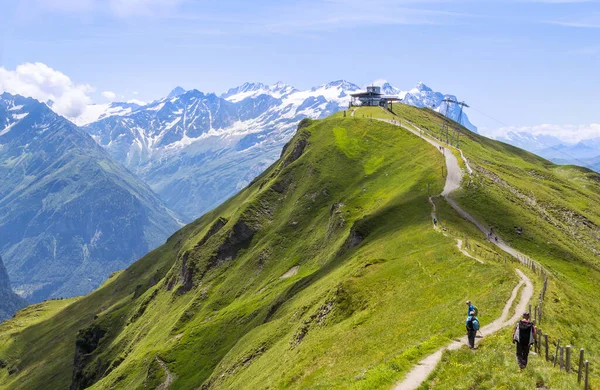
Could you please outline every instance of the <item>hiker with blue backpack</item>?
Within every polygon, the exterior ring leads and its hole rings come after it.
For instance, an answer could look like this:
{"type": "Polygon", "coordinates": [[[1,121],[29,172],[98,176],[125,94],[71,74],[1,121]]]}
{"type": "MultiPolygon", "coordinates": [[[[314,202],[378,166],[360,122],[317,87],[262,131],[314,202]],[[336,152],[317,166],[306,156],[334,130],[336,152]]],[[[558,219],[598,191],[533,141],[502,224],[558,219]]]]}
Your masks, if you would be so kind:
{"type": "Polygon", "coordinates": [[[468,339],[469,346],[471,349],[475,349],[475,339],[477,332],[480,328],[479,320],[476,316],[476,312],[473,310],[470,311],[466,321],[466,327],[468,339]]]}

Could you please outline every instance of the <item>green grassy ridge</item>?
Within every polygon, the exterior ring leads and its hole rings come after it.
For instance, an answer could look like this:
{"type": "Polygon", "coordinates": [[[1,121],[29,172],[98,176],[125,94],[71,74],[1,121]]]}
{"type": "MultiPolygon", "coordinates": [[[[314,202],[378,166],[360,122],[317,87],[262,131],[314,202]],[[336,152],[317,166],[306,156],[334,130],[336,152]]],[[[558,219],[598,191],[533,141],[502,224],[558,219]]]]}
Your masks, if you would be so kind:
{"type": "MultiPolygon", "coordinates": [[[[315,207],[315,215],[299,215],[296,207],[290,208],[280,207],[281,218],[277,218],[278,223],[274,223],[273,230],[280,229],[289,235],[293,232],[299,232],[299,239],[295,240],[297,247],[286,248],[287,257],[291,259],[304,257],[305,261],[300,263],[302,268],[306,266],[308,271],[304,279],[301,271],[296,280],[271,282],[274,286],[265,286],[264,279],[257,283],[249,300],[245,300],[238,290],[234,293],[236,299],[223,303],[224,296],[231,290],[228,286],[239,284],[254,266],[251,262],[243,262],[244,257],[252,257],[252,253],[248,253],[238,259],[232,267],[239,268],[241,272],[234,272],[234,268],[227,269],[228,275],[220,284],[220,289],[225,290],[219,296],[219,313],[215,316],[223,322],[215,322],[215,318],[209,323],[195,320],[205,320],[207,315],[201,311],[190,318],[187,328],[192,332],[188,338],[187,332],[181,339],[177,347],[173,347],[167,352],[160,352],[161,356],[170,363],[173,371],[179,373],[187,373],[187,377],[181,374],[174,384],[174,388],[188,388],[206,380],[204,371],[200,371],[197,367],[211,367],[215,361],[202,361],[207,344],[215,344],[215,340],[230,347],[234,346],[233,350],[226,355],[209,380],[211,384],[222,386],[218,379],[225,372],[237,372],[236,367],[253,355],[259,355],[260,359],[254,359],[248,370],[236,375],[241,383],[248,384],[245,375],[251,376],[257,383],[269,383],[260,380],[254,371],[254,367],[260,367],[259,361],[265,362],[271,369],[280,358],[280,353],[271,354],[270,351],[283,348],[282,354],[288,349],[290,341],[299,332],[295,327],[302,326],[304,319],[294,319],[294,314],[304,313],[304,317],[310,317],[324,305],[323,296],[343,305],[343,299],[337,298],[335,292],[361,289],[353,289],[331,275],[342,264],[348,264],[348,260],[332,264],[331,259],[336,259],[339,247],[346,239],[345,234],[340,234],[337,243],[326,242],[327,230],[332,226],[330,212],[331,206],[328,201],[319,208],[315,207]],[[271,309],[257,315],[255,294],[266,288],[263,294],[269,294],[275,302],[271,307],[276,306],[279,301],[284,302],[268,322],[264,323],[263,317],[268,317],[271,309]],[[234,320],[243,324],[239,333],[219,334],[222,329],[230,326],[234,320]],[[235,354],[238,338],[243,334],[242,345],[248,340],[250,346],[243,350],[239,356],[235,354]],[[297,220],[302,221],[291,231],[289,225],[297,220]],[[312,283],[311,287],[314,291],[308,292],[304,283],[312,283]],[[314,247],[314,253],[302,253],[311,248],[314,247]],[[311,242],[310,236],[318,238],[312,240],[315,245],[306,245],[311,242]],[[318,272],[311,272],[310,267],[316,268],[318,272]],[[308,225],[306,232],[303,232],[303,225],[308,225]],[[241,311],[242,306],[247,309],[245,313],[241,311]],[[313,255],[322,255],[321,259],[313,255]],[[254,335],[262,335],[265,339],[254,335]]],[[[369,155],[369,148],[357,141],[357,135],[363,135],[364,143],[377,141],[392,149],[394,145],[390,141],[390,134],[377,140],[377,129],[381,128],[380,124],[373,124],[372,130],[364,123],[354,125],[354,134],[350,134],[350,129],[340,132],[340,126],[332,126],[332,123],[322,123],[310,134],[311,145],[335,147],[331,152],[316,149],[308,152],[294,164],[306,166],[305,174],[314,176],[315,166],[328,166],[322,172],[322,182],[315,180],[309,181],[298,178],[297,183],[306,183],[309,187],[302,191],[295,189],[289,201],[290,205],[307,203],[306,194],[312,195],[322,191],[324,185],[330,194],[341,192],[345,211],[346,231],[353,221],[362,221],[359,226],[363,233],[368,232],[366,243],[380,231],[385,234],[386,230],[381,227],[387,218],[401,224],[408,222],[411,227],[415,222],[411,220],[405,221],[391,214],[397,207],[386,207],[383,213],[374,213],[363,221],[362,216],[386,203],[379,199],[374,199],[373,194],[365,195],[365,186],[374,180],[365,180],[364,176],[368,171],[369,163],[373,157],[369,155]],[[359,159],[363,164],[352,164],[353,171],[337,165],[341,155],[336,155],[336,150],[341,151],[345,158],[359,159]],[[303,159],[315,158],[318,164],[308,165],[303,159]],[[331,130],[333,134],[320,131],[319,126],[331,130]],[[333,137],[336,145],[328,145],[333,137]],[[353,180],[359,185],[349,185],[353,180]]],[[[97,384],[98,388],[115,385],[114,379],[122,377],[124,371],[129,379],[120,383],[128,387],[135,387],[141,384],[135,381],[144,377],[138,370],[144,365],[120,365],[115,373],[97,384]]],[[[390,185],[390,179],[381,180],[386,176],[380,173],[381,179],[373,187],[368,189],[379,196],[394,199],[399,190],[390,185]]],[[[293,373],[288,374],[289,378],[278,378],[282,373],[278,370],[268,375],[268,381],[275,381],[279,379],[278,386],[287,386],[299,380],[293,373]]],[[[402,209],[409,211],[418,210],[424,221],[427,221],[428,207],[423,199],[420,207],[415,207],[413,202],[407,205],[401,203],[402,209]]],[[[347,308],[332,312],[332,318],[344,319],[348,315],[347,308]]],[[[279,276],[292,266],[298,264],[297,259],[284,267],[279,267],[274,275],[279,276]]],[[[253,251],[255,256],[260,256],[263,247],[258,238],[253,251]]],[[[303,369],[302,362],[293,365],[299,372],[308,373],[308,366],[303,369]]],[[[264,204],[264,197],[272,197],[272,191],[259,197],[258,204],[264,204]]],[[[271,240],[278,235],[262,232],[263,236],[271,240]]],[[[303,350],[312,355],[314,350],[305,346],[303,350]]],[[[223,351],[212,349],[210,355],[219,354],[223,351]]],[[[257,368],[261,378],[265,377],[265,371],[257,368]]],[[[413,182],[409,181],[408,191],[412,190],[414,186],[413,182]]],[[[356,370],[353,364],[349,364],[345,369],[356,370]]],[[[304,381],[314,380],[313,376],[309,375],[304,381]]],[[[418,144],[418,139],[409,137],[412,142],[418,144]]],[[[319,375],[331,376],[331,372],[324,372],[319,375]]],[[[388,126],[387,131],[398,132],[393,128],[388,126]]],[[[343,378],[340,383],[347,383],[348,378],[343,378]]],[[[359,301],[363,299],[354,297],[351,301],[359,301]]],[[[297,166],[293,169],[297,172],[301,169],[297,166]]],[[[203,308],[210,307],[210,303],[206,303],[203,308]]],[[[419,178],[423,175],[417,174],[413,176],[419,178]]],[[[318,334],[311,330],[309,334],[318,334]]],[[[159,308],[153,312],[161,312],[159,308]]],[[[245,289],[252,290],[252,286],[245,289]]],[[[441,180],[438,184],[441,189],[441,180]]]]}
{"type": "MultiPolygon", "coordinates": [[[[440,222],[447,227],[447,237],[432,229],[426,187],[439,194],[444,184],[439,171],[443,156],[417,137],[383,122],[338,114],[321,121],[304,121],[280,160],[229,201],[173,235],[165,245],[109,279],[98,291],[65,306],[48,305],[48,315],[29,324],[29,314],[23,312],[24,324],[8,333],[11,322],[0,325],[0,357],[19,370],[15,375],[0,369],[0,388],[66,388],[70,385],[77,332],[95,325],[108,330],[97,350],[87,357],[84,373],[96,383],[91,388],[154,388],[166,378],[155,358],[163,359],[176,377],[172,389],[257,387],[262,388],[387,388],[403,377],[418,360],[463,333],[464,300],[471,297],[482,310],[483,322],[496,318],[517,281],[513,265],[489,259],[484,266],[460,254],[453,239],[468,234],[471,245],[491,254],[496,251],[474,228],[438,199],[440,222]],[[254,231],[250,242],[234,243],[231,234],[240,220],[254,231]],[[224,243],[233,242],[237,255],[234,260],[218,259],[224,243]],[[226,218],[227,224],[213,236],[206,236],[219,218],[226,218]],[[300,266],[297,274],[284,280],[280,277],[294,266],[300,266]],[[300,158],[293,158],[302,139],[308,142],[300,158]],[[192,280],[193,288],[184,292],[185,280],[192,280]],[[182,272],[191,264],[192,273],[182,272]]],[[[400,106],[405,119],[431,128],[440,118],[428,111],[400,106]]],[[[532,166],[554,167],[546,161],[509,149],[497,151],[498,156],[505,152],[517,166],[523,158],[532,166]]],[[[579,287],[552,281],[548,291],[579,296],[579,287]]],[[[457,380],[450,375],[436,379],[438,386],[457,380]]],[[[566,313],[554,313],[550,303],[545,314],[567,319],[566,313]]],[[[513,203],[498,203],[512,213],[513,203]]],[[[478,205],[461,204],[467,210],[478,205]]]]}
{"type": "MultiPolygon", "coordinates": [[[[558,166],[538,156],[512,146],[483,137],[461,127],[461,147],[475,172],[453,196],[463,208],[480,221],[492,225],[510,245],[538,261],[552,272],[545,303],[544,320],[540,326],[544,332],[549,334],[552,343],[561,338],[561,345],[569,344],[586,349],[593,378],[592,383],[598,387],[600,367],[600,322],[600,292],[597,288],[600,281],[600,207],[600,175],[588,169],[574,166],[558,166]],[[525,229],[520,236],[515,230],[517,226],[525,229]]],[[[397,114],[439,136],[441,121],[448,120],[428,109],[419,109],[402,105],[394,108],[397,114]]]]}
{"type": "MultiPolygon", "coordinates": [[[[359,387],[388,386],[427,353],[462,333],[463,301],[467,295],[498,311],[517,279],[501,267],[483,266],[459,254],[452,240],[431,230],[426,188],[439,192],[444,184],[437,170],[442,158],[433,149],[413,135],[381,122],[335,117],[324,121],[304,122],[282,158],[237,196],[172,236],[167,243],[126,270],[112,276],[98,291],[65,306],[44,305],[54,314],[11,333],[11,351],[20,350],[8,359],[9,366],[18,368],[18,374],[0,373],[0,388],[68,388],[71,378],[75,343],[79,329],[101,328],[107,331],[96,350],[86,357],[84,376],[95,383],[92,388],[139,388],[156,386],[166,378],[155,357],[160,357],[177,377],[172,389],[201,386],[232,387],[253,383],[260,387],[345,387],[352,383],[359,387]],[[234,261],[222,261],[207,268],[239,220],[256,229],[249,245],[240,249],[234,261]],[[194,288],[184,293],[180,291],[184,254],[194,252],[194,288]],[[295,162],[290,159],[302,137],[308,141],[305,151],[295,162]],[[213,236],[205,238],[218,218],[227,218],[227,224],[213,236]],[[469,275],[477,281],[477,290],[467,289],[459,275],[469,275]],[[279,278],[291,267],[300,265],[298,274],[287,279],[279,278]],[[364,238],[358,247],[351,247],[349,236],[364,238]],[[342,334],[355,348],[339,339],[342,334]],[[323,368],[314,370],[316,358],[323,368]]],[[[9,322],[0,326],[0,359],[9,356],[2,333],[9,322]]]]}

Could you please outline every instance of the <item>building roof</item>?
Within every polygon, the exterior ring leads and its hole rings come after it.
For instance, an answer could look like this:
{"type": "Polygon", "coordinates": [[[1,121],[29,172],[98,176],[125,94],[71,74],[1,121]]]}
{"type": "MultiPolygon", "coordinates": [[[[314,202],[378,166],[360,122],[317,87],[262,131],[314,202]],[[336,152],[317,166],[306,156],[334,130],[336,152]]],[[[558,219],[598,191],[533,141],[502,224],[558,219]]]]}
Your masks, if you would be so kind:
{"type": "Polygon", "coordinates": [[[369,91],[370,92],[359,92],[350,94],[350,96],[355,97],[379,97],[383,96],[383,94],[369,91]]]}

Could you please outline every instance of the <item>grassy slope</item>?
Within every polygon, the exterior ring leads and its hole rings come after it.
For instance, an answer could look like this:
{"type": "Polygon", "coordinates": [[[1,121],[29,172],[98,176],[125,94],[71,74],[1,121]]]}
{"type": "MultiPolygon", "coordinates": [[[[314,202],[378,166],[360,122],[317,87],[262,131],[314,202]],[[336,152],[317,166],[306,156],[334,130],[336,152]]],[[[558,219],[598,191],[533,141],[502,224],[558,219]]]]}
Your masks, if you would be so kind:
{"type": "MultiPolygon", "coordinates": [[[[447,227],[448,238],[431,230],[426,191],[429,183],[432,193],[440,193],[443,183],[439,170],[442,161],[439,153],[416,137],[393,126],[358,116],[343,118],[341,113],[314,123],[298,132],[284,157],[235,197],[174,235],[166,244],[121,273],[115,275],[93,294],[75,301],[53,301],[37,306],[46,314],[34,318],[30,307],[0,327],[0,357],[19,372],[8,376],[8,370],[0,370],[0,388],[66,388],[70,385],[76,332],[93,324],[108,331],[86,365],[86,373],[97,380],[95,388],[153,388],[166,378],[156,358],[164,360],[176,378],[172,389],[186,389],[204,384],[208,387],[330,387],[386,388],[399,379],[424,355],[463,333],[463,303],[466,296],[478,302],[484,323],[498,315],[516,280],[510,264],[491,260],[496,251],[442,201],[438,201],[441,222],[447,227]],[[249,243],[238,243],[236,259],[211,262],[239,220],[257,231],[249,243]],[[467,233],[471,246],[491,255],[484,266],[459,254],[453,236],[464,238],[467,233]],[[228,218],[228,223],[210,239],[203,240],[218,217],[228,218]],[[183,292],[184,269],[194,269],[194,289],[183,292]],[[309,144],[301,157],[287,165],[303,137],[309,144]],[[284,280],[280,277],[294,266],[299,266],[298,274],[284,280]],[[348,236],[365,238],[357,247],[348,244],[348,236]]],[[[550,284],[544,329],[559,336],[567,333],[565,305],[582,298],[591,311],[573,306],[577,318],[591,317],[577,328],[579,340],[593,340],[595,304],[585,282],[597,280],[592,268],[596,259],[578,245],[563,245],[564,226],[550,233],[559,239],[560,255],[542,255],[549,249],[543,237],[528,232],[549,229],[544,219],[534,217],[523,238],[509,233],[513,226],[526,226],[517,217],[529,218],[517,196],[500,186],[491,184],[481,170],[459,197],[464,207],[483,218],[491,205],[500,211],[491,222],[517,247],[544,263],[559,275],[550,284]],[[587,275],[579,277],[568,271],[573,260],[564,253],[576,255],[587,275]]],[[[504,338],[490,338],[474,360],[462,351],[446,355],[432,383],[449,389],[459,376],[467,384],[477,384],[477,376],[467,377],[453,366],[471,364],[474,372],[488,371],[510,385],[521,379],[509,373],[512,346],[503,344],[504,338]],[[506,354],[505,365],[499,365],[497,354],[506,354]]],[[[478,166],[514,180],[495,160],[518,166],[529,164],[537,170],[559,172],[552,164],[516,149],[472,136],[472,141],[465,140],[465,152],[478,166]]],[[[540,182],[540,192],[562,185],[579,206],[589,194],[589,205],[598,204],[588,187],[595,182],[563,175],[559,184],[540,182]]],[[[434,127],[439,119],[429,111],[398,105],[399,114],[422,126],[434,127]]],[[[569,380],[552,372],[544,374],[545,383],[557,388],[569,380]]],[[[595,211],[576,209],[591,220],[595,211]]],[[[525,180],[514,184],[527,188],[534,181],[525,180]]],[[[597,351],[593,343],[586,348],[597,351]]]]}
{"type": "MultiPolygon", "coordinates": [[[[94,324],[108,331],[86,365],[85,374],[99,379],[94,388],[131,388],[154,387],[165,378],[156,358],[162,359],[177,377],[172,388],[185,389],[202,385],[221,387],[257,386],[262,387],[347,387],[350,383],[367,388],[388,386],[400,378],[419,359],[463,332],[463,300],[468,296],[487,307],[490,319],[498,315],[516,280],[511,270],[503,265],[481,265],[459,254],[453,240],[431,230],[426,188],[439,193],[444,183],[438,172],[442,156],[418,138],[395,127],[370,120],[345,118],[338,115],[300,130],[281,160],[235,197],[170,238],[167,243],[109,281],[93,294],[64,306],[51,302],[39,305],[49,314],[17,329],[14,320],[0,326],[0,357],[19,372],[12,375],[0,369],[0,388],[66,388],[70,385],[76,332],[94,324]],[[209,261],[240,219],[257,231],[233,261],[224,259],[212,265],[209,261]],[[170,291],[166,285],[182,277],[184,253],[191,259],[184,268],[194,269],[194,288],[183,293],[179,282],[170,291]],[[229,220],[222,230],[197,247],[219,216],[229,220]],[[290,164],[286,163],[303,137],[310,142],[302,156],[290,164]],[[284,280],[280,277],[293,266],[299,266],[298,274],[284,280]],[[351,236],[365,238],[356,248],[348,244],[351,236]],[[473,281],[471,288],[464,284],[465,276],[473,281]]],[[[18,318],[29,318],[26,310],[18,318]]]]}
{"type": "MultiPolygon", "coordinates": [[[[600,366],[600,292],[597,287],[600,281],[600,175],[586,169],[572,166],[559,166],[532,154],[506,144],[487,139],[461,128],[460,145],[476,174],[453,197],[467,210],[479,220],[493,226],[512,246],[544,264],[556,276],[551,279],[545,305],[545,319],[540,326],[545,333],[549,333],[551,342],[561,339],[561,345],[569,344],[586,349],[593,376],[597,378],[600,366]],[[523,227],[523,234],[519,236],[514,227],[523,227]]],[[[442,117],[432,111],[397,105],[395,112],[438,136],[442,117]]],[[[480,378],[472,378],[464,385],[479,383],[480,378]]],[[[477,368],[480,372],[495,366],[491,365],[477,368]]],[[[593,383],[600,385],[596,378],[593,383]]],[[[449,382],[453,377],[446,377],[449,382]]]]}

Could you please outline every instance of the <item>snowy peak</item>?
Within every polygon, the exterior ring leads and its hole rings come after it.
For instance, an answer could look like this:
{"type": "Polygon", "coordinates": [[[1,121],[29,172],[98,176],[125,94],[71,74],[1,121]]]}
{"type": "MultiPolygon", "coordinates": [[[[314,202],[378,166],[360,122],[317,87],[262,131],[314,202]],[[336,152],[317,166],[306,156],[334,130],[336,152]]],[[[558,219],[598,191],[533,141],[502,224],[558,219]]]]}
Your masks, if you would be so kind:
{"type": "Polygon", "coordinates": [[[409,92],[422,92],[429,93],[433,92],[433,90],[422,82],[419,82],[416,87],[412,90],[409,92]]]}
{"type": "Polygon", "coordinates": [[[67,118],[80,127],[112,116],[124,116],[140,108],[139,104],[131,102],[115,102],[107,104],[94,104],[88,105],[82,115],[76,118],[67,118]]]}
{"type": "Polygon", "coordinates": [[[326,84],[320,87],[316,87],[312,89],[315,90],[315,91],[322,88],[327,89],[337,88],[346,91],[350,91],[352,92],[360,90],[360,89],[357,85],[352,83],[345,80],[336,80],[338,81],[333,81],[326,84]]]}
{"type": "Polygon", "coordinates": [[[389,82],[384,82],[381,86],[381,92],[385,95],[399,95],[401,92],[401,90],[392,86],[389,82]]]}
{"type": "Polygon", "coordinates": [[[0,94],[0,136],[8,133],[14,125],[26,117],[37,108],[42,107],[46,107],[45,105],[31,98],[23,97],[19,95],[13,95],[6,93],[0,94]]]}
{"type": "Polygon", "coordinates": [[[238,87],[230,89],[219,97],[235,103],[239,102],[247,98],[256,98],[261,95],[267,95],[277,99],[281,98],[298,91],[293,87],[280,81],[272,85],[267,85],[263,83],[249,83],[247,82],[238,87]]]}
{"type": "Polygon", "coordinates": [[[262,94],[270,94],[270,88],[262,83],[256,83],[246,82],[240,86],[233,88],[229,89],[228,91],[221,95],[221,98],[228,100],[232,102],[238,102],[243,100],[249,97],[256,97],[262,94]]]}
{"type": "Polygon", "coordinates": [[[168,94],[167,98],[172,98],[177,97],[187,92],[186,91],[186,90],[179,86],[177,86],[168,94]]]}

